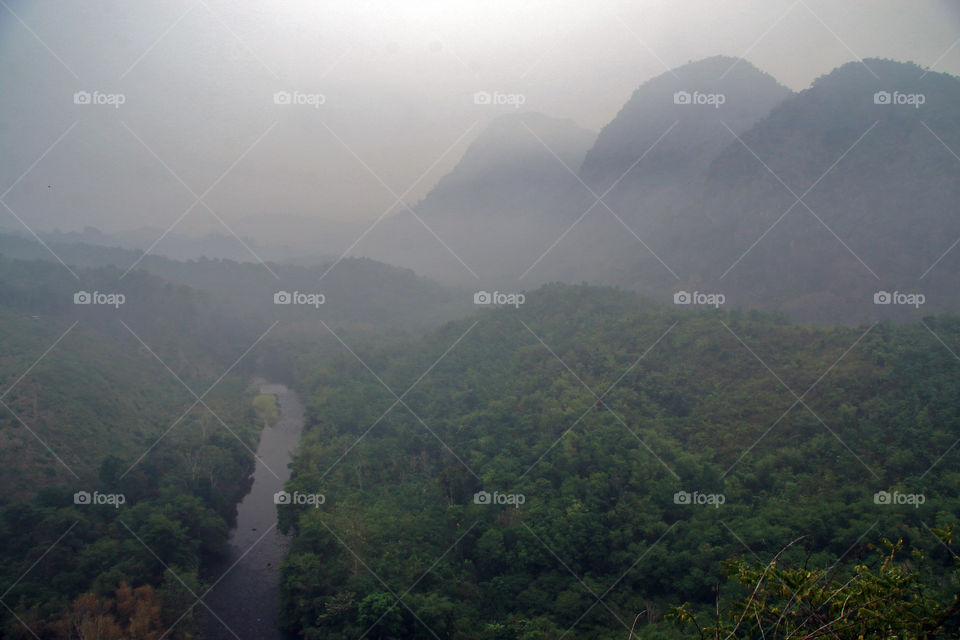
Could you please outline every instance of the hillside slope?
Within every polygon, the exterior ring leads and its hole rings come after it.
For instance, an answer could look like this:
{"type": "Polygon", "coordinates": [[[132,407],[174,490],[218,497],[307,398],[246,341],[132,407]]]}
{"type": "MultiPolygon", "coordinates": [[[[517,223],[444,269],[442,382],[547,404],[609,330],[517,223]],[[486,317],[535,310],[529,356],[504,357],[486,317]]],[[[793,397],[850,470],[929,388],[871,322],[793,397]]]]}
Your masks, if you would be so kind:
{"type": "MultiPolygon", "coordinates": [[[[948,249],[960,235],[960,221],[953,206],[960,196],[960,162],[954,154],[960,145],[960,85],[954,76],[928,72],[915,65],[884,60],[866,60],[879,81],[860,63],[849,63],[818,79],[810,88],[786,99],[765,119],[728,144],[710,164],[707,181],[697,202],[691,205],[664,251],[682,278],[672,287],[722,291],[737,305],[786,311],[800,320],[858,322],[880,317],[917,318],[917,310],[895,305],[884,308],[873,305],[873,293],[883,291],[925,294],[925,312],[960,310],[955,282],[960,258],[948,249]],[[895,104],[922,95],[909,104],[895,104]]],[[[644,274],[659,266],[647,256],[638,256],[619,281],[641,290],[654,291],[644,274]]]]}
{"type": "MultiPolygon", "coordinates": [[[[916,520],[944,525],[960,514],[952,449],[959,429],[960,377],[954,356],[923,325],[817,329],[793,326],[781,317],[757,313],[677,310],[617,290],[553,285],[530,293],[524,306],[482,312],[443,327],[406,347],[360,351],[380,379],[350,354],[319,369],[309,407],[308,430],[288,490],[327,495],[324,508],[284,511],[280,521],[298,536],[283,573],[289,630],[331,638],[349,638],[370,629],[383,635],[425,637],[428,628],[443,637],[556,637],[573,628],[574,637],[591,639],[621,636],[639,611],[663,634],[670,628],[659,620],[668,606],[686,600],[712,610],[718,580],[725,594],[741,592],[723,579],[722,561],[752,551],[766,559],[802,535],[783,561],[827,566],[881,536],[904,539],[950,565],[950,557],[916,520]],[[885,505],[873,499],[878,490],[925,496],[922,504],[885,505]],[[379,380],[396,390],[414,386],[399,406],[379,380]],[[380,579],[399,593],[414,584],[398,607],[380,579]],[[604,607],[598,607],[589,590],[604,595],[604,607]]],[[[951,350],[960,347],[960,325],[955,318],[930,318],[927,325],[951,350]]],[[[928,578],[930,593],[950,593],[942,575],[928,578]]]]}

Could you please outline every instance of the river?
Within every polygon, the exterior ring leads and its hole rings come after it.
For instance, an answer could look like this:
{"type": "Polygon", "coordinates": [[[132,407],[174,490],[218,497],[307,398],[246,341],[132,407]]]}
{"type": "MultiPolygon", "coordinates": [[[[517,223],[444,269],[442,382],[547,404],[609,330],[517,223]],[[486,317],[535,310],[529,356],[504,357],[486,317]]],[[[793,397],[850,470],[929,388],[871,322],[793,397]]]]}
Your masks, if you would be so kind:
{"type": "Polygon", "coordinates": [[[260,393],[276,395],[280,412],[278,422],[262,431],[257,451],[258,460],[254,471],[251,489],[238,506],[236,526],[229,534],[229,556],[219,565],[206,572],[203,580],[209,584],[216,582],[215,587],[204,599],[210,610],[200,604],[195,610],[204,638],[210,640],[285,640],[279,626],[279,568],[289,546],[289,538],[276,530],[276,508],[273,494],[282,489],[290,474],[288,466],[292,451],[300,440],[304,422],[304,408],[294,392],[279,384],[261,384],[260,393]]]}

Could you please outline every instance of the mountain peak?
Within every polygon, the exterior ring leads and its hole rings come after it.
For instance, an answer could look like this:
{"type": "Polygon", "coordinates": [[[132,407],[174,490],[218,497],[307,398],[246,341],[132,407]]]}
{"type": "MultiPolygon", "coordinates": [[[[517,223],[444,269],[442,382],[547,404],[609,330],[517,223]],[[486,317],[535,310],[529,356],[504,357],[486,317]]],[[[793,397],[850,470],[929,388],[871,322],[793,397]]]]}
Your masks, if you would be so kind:
{"type": "Polygon", "coordinates": [[[537,111],[503,115],[493,119],[469,146],[458,163],[450,173],[443,177],[422,204],[429,207],[432,201],[448,193],[465,189],[485,191],[492,184],[505,185],[529,180],[538,172],[552,176],[566,171],[557,158],[573,170],[577,168],[595,137],[594,133],[579,126],[573,120],[551,117],[537,111]]]}
{"type": "Polygon", "coordinates": [[[641,173],[629,168],[641,158],[645,158],[641,168],[660,174],[667,171],[687,175],[700,171],[708,161],[730,138],[729,129],[739,134],[767,115],[773,107],[792,93],[772,77],[743,59],[719,55],[689,63],[651,78],[638,87],[617,115],[600,133],[594,146],[586,156],[581,173],[597,189],[603,189],[628,171],[636,175],[641,173]],[[691,151],[704,162],[691,162],[691,151]]]}

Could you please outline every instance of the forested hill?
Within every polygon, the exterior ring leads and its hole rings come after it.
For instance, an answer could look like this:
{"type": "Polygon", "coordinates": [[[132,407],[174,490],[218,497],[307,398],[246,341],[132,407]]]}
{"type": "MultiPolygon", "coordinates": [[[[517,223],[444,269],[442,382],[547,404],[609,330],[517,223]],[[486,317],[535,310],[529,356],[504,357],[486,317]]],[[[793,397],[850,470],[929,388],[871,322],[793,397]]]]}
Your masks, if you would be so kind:
{"type": "Polygon", "coordinates": [[[438,323],[470,305],[470,296],[374,261],[348,259],[335,266],[302,267],[209,260],[182,262],[148,256],[128,272],[140,253],[72,243],[46,247],[26,238],[0,235],[0,480],[4,488],[0,503],[0,577],[10,588],[0,618],[0,638],[29,637],[28,628],[52,639],[96,632],[102,637],[183,638],[194,634],[191,591],[200,593],[200,567],[223,552],[236,503],[245,492],[263,418],[255,413],[246,379],[258,374],[291,381],[298,371],[309,371],[324,352],[341,346],[333,332],[352,340],[378,331],[380,342],[419,325],[438,323]],[[114,500],[107,504],[76,503],[83,494],[114,500]],[[313,295],[319,304],[296,304],[289,298],[296,294],[313,295]],[[287,304],[276,304],[275,295],[285,292],[287,304]]]}
{"type": "Polygon", "coordinates": [[[329,270],[329,279],[321,278],[326,269],[271,265],[248,263],[208,260],[185,263],[148,256],[143,262],[148,269],[125,270],[140,254],[85,245],[58,245],[52,249],[72,266],[61,265],[40,244],[13,236],[0,236],[0,246],[17,255],[42,256],[46,259],[19,260],[0,255],[0,380],[5,381],[0,397],[12,410],[0,409],[0,432],[6,432],[6,446],[0,452],[0,472],[7,498],[21,498],[48,485],[73,479],[66,467],[76,467],[78,475],[93,473],[106,454],[138,455],[192,399],[180,380],[200,393],[227,371],[235,375],[269,374],[291,379],[297,367],[311,368],[316,355],[339,344],[330,332],[353,336],[374,331],[399,332],[412,326],[439,322],[470,306],[470,296],[374,261],[351,259],[329,270]],[[323,295],[322,304],[274,304],[278,290],[323,295]],[[63,453],[66,464],[59,463],[29,431],[32,424],[63,453]],[[76,296],[87,296],[87,304],[77,304],[76,296]]]}
{"type": "MultiPolygon", "coordinates": [[[[930,530],[950,523],[958,508],[955,442],[960,424],[960,320],[931,316],[916,324],[826,328],[799,327],[774,314],[669,309],[620,290],[552,284],[527,295],[525,305],[480,311],[402,347],[361,349],[318,367],[310,399],[308,427],[289,490],[326,495],[323,508],[281,509],[281,524],[296,531],[296,542],[284,568],[285,611],[290,630],[309,638],[402,637],[539,638],[544,637],[621,638],[642,611],[643,637],[691,637],[662,618],[671,606],[686,601],[712,615],[718,583],[723,602],[743,592],[724,574],[723,561],[736,556],[767,560],[801,535],[780,561],[808,567],[827,567],[841,559],[841,576],[869,558],[868,545],[886,537],[924,551],[935,567],[953,562],[930,530]]],[[[934,571],[924,577],[924,594],[932,600],[952,590],[945,572],[934,571]]]]}
{"type": "MultiPolygon", "coordinates": [[[[270,262],[265,264],[216,259],[179,261],[118,247],[103,247],[79,243],[49,243],[52,252],[29,238],[11,234],[0,234],[0,256],[12,260],[40,260],[55,264],[58,257],[69,265],[100,271],[102,280],[116,286],[133,281],[145,272],[176,285],[184,285],[205,295],[206,306],[261,331],[277,318],[304,323],[317,316],[313,307],[293,305],[280,311],[273,304],[273,294],[278,291],[320,293],[324,294],[323,319],[334,326],[389,328],[394,331],[430,326],[468,311],[470,299],[466,293],[419,276],[412,271],[364,258],[347,258],[335,263],[327,260],[320,264],[304,266],[270,262]]],[[[56,285],[71,286],[69,273],[62,271],[56,285]]],[[[32,284],[25,278],[21,285],[28,287],[32,284]]]]}
{"type": "Polygon", "coordinates": [[[199,591],[199,566],[223,552],[236,503],[246,490],[261,422],[234,363],[257,338],[236,317],[211,307],[208,296],[141,271],[130,274],[120,285],[117,269],[74,269],[76,279],[61,265],[51,261],[0,260],[0,481],[0,578],[8,587],[0,617],[0,638],[138,637],[186,638],[193,634],[190,590],[199,591]],[[97,296],[75,305],[76,295],[97,296]]]}
{"type": "Polygon", "coordinates": [[[208,297],[185,286],[178,286],[144,272],[132,273],[120,283],[115,269],[76,269],[76,280],[59,264],[43,261],[13,261],[0,258],[0,341],[4,356],[0,364],[4,404],[0,418],[0,427],[6,445],[0,452],[5,500],[21,498],[51,484],[96,479],[98,465],[109,455],[130,457],[130,464],[194,399],[182,383],[203,391],[229,367],[258,336],[237,318],[211,306],[208,297]],[[98,296],[99,300],[76,305],[75,295],[98,296]],[[63,460],[58,460],[42,443],[47,443],[63,460]]]}

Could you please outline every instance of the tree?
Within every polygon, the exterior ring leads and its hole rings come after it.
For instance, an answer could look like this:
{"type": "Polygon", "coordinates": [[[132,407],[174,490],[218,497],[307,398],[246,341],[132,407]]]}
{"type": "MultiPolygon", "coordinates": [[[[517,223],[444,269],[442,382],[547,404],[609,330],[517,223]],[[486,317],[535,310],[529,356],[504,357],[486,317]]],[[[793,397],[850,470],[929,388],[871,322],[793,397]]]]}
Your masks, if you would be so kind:
{"type": "MultiPolygon", "coordinates": [[[[793,543],[783,548],[771,562],[765,565],[730,562],[730,571],[740,584],[748,588],[749,595],[730,603],[725,617],[718,604],[712,625],[701,625],[687,604],[675,608],[669,615],[681,622],[695,625],[701,639],[756,638],[802,640],[829,638],[836,640],[861,640],[865,638],[879,638],[903,640],[931,640],[935,638],[955,638],[960,624],[960,598],[956,595],[935,598],[936,590],[922,583],[919,563],[923,562],[923,554],[917,550],[913,554],[916,564],[898,559],[903,547],[902,539],[895,544],[883,539],[886,553],[878,553],[880,563],[874,568],[858,563],[848,573],[835,568],[811,570],[802,566],[778,567],[778,560],[793,543]]],[[[953,527],[934,531],[945,544],[949,544],[953,527]]],[[[954,556],[954,581],[960,570],[960,559],[954,556]]]]}

